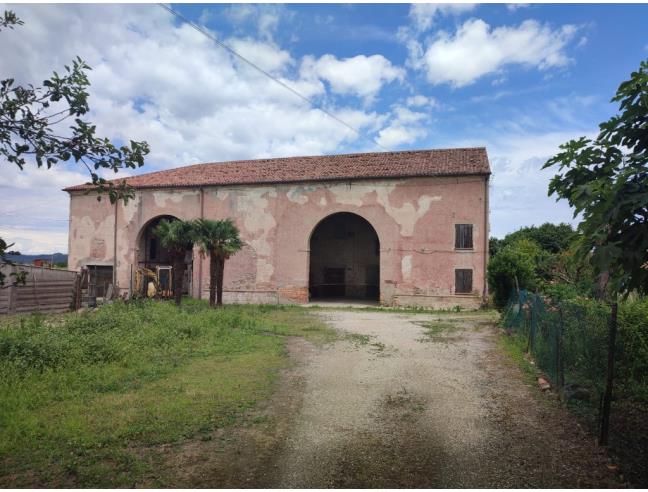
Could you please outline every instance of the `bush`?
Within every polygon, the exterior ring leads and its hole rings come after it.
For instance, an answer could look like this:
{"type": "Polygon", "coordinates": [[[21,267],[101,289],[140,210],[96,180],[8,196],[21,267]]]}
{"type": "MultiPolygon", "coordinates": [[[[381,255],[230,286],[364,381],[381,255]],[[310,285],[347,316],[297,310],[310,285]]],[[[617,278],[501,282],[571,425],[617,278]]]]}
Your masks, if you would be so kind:
{"type": "Polygon", "coordinates": [[[535,254],[532,243],[525,241],[520,241],[504,247],[489,261],[487,272],[489,287],[495,307],[501,310],[506,306],[511,292],[516,286],[516,277],[520,289],[535,289],[537,282],[535,271],[535,254]]]}
{"type": "MultiPolygon", "coordinates": [[[[526,341],[529,336],[532,323],[535,327],[532,352],[538,366],[556,382],[556,356],[558,333],[563,332],[562,358],[566,383],[576,383],[595,391],[593,401],[597,402],[605,387],[608,352],[608,326],[611,307],[606,302],[574,296],[575,287],[559,284],[551,287],[551,301],[523,291],[520,300],[524,307],[520,311],[516,299],[502,321],[502,325],[526,341]]],[[[615,369],[615,392],[618,397],[648,402],[648,296],[619,303],[617,346],[617,355],[615,369]]]]}
{"type": "Polygon", "coordinates": [[[648,298],[644,297],[619,304],[618,320],[618,361],[616,371],[620,389],[633,397],[641,400],[648,401],[648,298]]]}
{"type": "Polygon", "coordinates": [[[578,288],[574,285],[563,283],[555,283],[553,284],[546,284],[543,288],[543,294],[549,298],[554,305],[564,301],[576,299],[581,294],[578,288]]]}

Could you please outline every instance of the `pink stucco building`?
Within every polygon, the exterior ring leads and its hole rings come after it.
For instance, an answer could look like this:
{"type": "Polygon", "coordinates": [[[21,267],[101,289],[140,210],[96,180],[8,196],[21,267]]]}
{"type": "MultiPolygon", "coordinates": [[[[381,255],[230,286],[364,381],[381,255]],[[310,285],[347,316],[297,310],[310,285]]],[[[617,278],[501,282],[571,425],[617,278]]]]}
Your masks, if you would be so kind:
{"type": "MultiPolygon", "coordinates": [[[[96,195],[83,184],[66,189],[70,195],[69,266],[78,269],[89,265],[106,278],[113,278],[119,294],[132,293],[134,273],[141,266],[165,265],[166,254],[150,231],[162,218],[233,218],[246,245],[225,264],[225,302],[302,303],[321,298],[355,298],[375,300],[385,305],[437,307],[479,307],[486,295],[485,273],[488,244],[488,197],[490,168],[485,148],[466,148],[255,160],[194,165],[127,178],[137,195],[126,204],[96,200],[96,195]]],[[[196,249],[187,259],[189,274],[187,280],[188,295],[207,298],[209,285],[208,262],[196,249]]]]}

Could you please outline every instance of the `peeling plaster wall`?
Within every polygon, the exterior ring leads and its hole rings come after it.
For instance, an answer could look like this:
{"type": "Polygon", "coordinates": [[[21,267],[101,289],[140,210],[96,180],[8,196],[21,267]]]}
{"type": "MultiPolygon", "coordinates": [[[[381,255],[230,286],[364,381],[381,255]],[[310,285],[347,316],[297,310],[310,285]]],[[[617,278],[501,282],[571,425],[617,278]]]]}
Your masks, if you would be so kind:
{"type": "MultiPolygon", "coordinates": [[[[161,215],[170,215],[183,219],[199,218],[203,209],[205,218],[215,219],[232,217],[248,246],[225,264],[225,300],[232,302],[306,302],[308,294],[309,262],[309,238],[316,225],[324,218],[336,212],[354,212],[371,223],[380,239],[380,301],[388,305],[479,306],[484,290],[485,237],[487,230],[485,209],[487,201],[485,177],[469,176],[457,178],[440,177],[248,186],[232,186],[163,190],[137,190],[135,199],[117,206],[117,281],[120,292],[128,291],[131,279],[131,266],[136,264],[141,230],[149,221],[161,215]],[[470,251],[454,251],[454,227],[456,223],[473,223],[474,250],[470,251]],[[454,295],[454,268],[473,268],[473,295],[454,295]]],[[[115,209],[106,199],[97,203],[96,196],[73,193],[71,198],[69,268],[79,268],[90,261],[112,262],[114,257],[113,237],[115,209]]],[[[193,260],[193,296],[208,297],[208,259],[201,258],[196,248],[193,260]]]]}

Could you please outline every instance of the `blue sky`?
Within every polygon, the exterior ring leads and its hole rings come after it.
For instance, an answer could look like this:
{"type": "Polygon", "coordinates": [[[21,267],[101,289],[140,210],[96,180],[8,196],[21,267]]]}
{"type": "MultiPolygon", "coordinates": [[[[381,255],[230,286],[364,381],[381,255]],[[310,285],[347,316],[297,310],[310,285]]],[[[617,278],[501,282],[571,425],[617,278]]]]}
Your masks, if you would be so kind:
{"type": "MultiPolygon", "coordinates": [[[[0,31],[0,77],[14,76],[21,83],[40,81],[79,54],[91,65],[91,116],[101,134],[116,140],[147,139],[153,151],[140,173],[195,163],[274,156],[307,155],[381,150],[376,143],[389,150],[486,145],[493,170],[491,212],[491,231],[498,237],[525,225],[571,220],[569,207],[545,195],[550,173],[539,168],[568,139],[595,134],[598,124],[617,111],[609,102],[617,87],[648,55],[648,5],[525,4],[267,5],[172,5],[182,13],[295,89],[362,132],[360,137],[245,65],[156,5],[10,5],[26,23],[15,31],[0,31]]],[[[0,233],[27,254],[67,250],[68,197],[60,188],[88,180],[74,165],[62,165],[57,172],[29,169],[21,173],[2,162],[5,169],[0,187],[0,233]]]]}

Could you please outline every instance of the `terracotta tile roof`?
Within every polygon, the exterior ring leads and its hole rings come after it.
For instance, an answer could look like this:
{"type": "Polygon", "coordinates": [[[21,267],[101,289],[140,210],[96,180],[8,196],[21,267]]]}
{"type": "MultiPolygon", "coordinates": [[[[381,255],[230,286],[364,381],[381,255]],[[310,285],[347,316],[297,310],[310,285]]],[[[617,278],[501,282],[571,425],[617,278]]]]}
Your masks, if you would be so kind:
{"type": "MultiPolygon", "coordinates": [[[[319,156],[279,158],[199,164],[125,178],[127,183],[135,188],[172,188],[217,185],[285,183],[292,182],[346,180],[434,176],[490,175],[490,168],[486,148],[461,148],[319,156]]],[[[65,189],[65,191],[87,190],[90,185],[76,185],[65,189]]]]}

